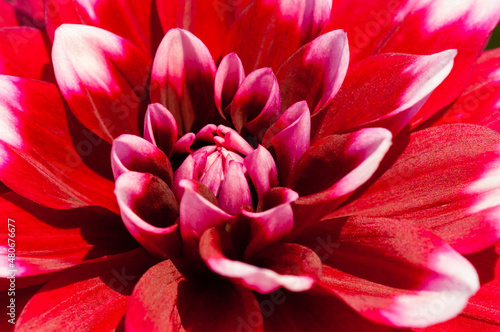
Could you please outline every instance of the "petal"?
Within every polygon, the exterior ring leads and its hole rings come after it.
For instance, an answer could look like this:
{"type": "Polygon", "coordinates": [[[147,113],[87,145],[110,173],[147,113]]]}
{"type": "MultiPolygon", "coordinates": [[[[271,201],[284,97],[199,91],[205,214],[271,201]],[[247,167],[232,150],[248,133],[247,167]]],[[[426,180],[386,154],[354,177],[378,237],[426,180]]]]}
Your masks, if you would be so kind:
{"type": "Polygon", "coordinates": [[[289,121],[288,125],[273,136],[271,140],[275,153],[276,151],[278,172],[281,183],[287,183],[288,177],[291,171],[303,155],[310,147],[310,131],[311,125],[310,116],[310,112],[306,102],[302,101],[291,106],[280,118],[277,122],[281,122],[276,129],[272,127],[266,133],[274,133],[280,127],[289,121]],[[294,117],[296,117],[295,121],[291,121],[294,117]]]}
{"type": "Polygon", "coordinates": [[[36,204],[12,192],[1,194],[0,201],[0,215],[3,221],[0,234],[2,246],[0,250],[1,262],[1,278],[7,278],[10,269],[7,265],[9,243],[8,238],[15,240],[16,257],[15,262],[17,285],[18,289],[25,283],[33,281],[36,276],[46,275],[79,264],[85,260],[133,249],[137,244],[122,225],[119,217],[102,209],[83,208],[68,210],[53,210],[36,204]],[[14,238],[9,236],[8,228],[14,229],[14,238]]]}
{"type": "Polygon", "coordinates": [[[125,318],[125,327],[127,331],[192,331],[199,332],[208,330],[226,332],[235,331],[243,324],[247,324],[247,317],[254,316],[261,322],[246,331],[262,331],[262,318],[260,312],[259,305],[251,292],[241,287],[230,284],[232,283],[218,281],[208,282],[186,271],[187,264],[183,262],[166,260],[150,268],[141,278],[133,292],[125,318]]]}
{"type": "Polygon", "coordinates": [[[73,208],[94,205],[105,207],[113,211],[117,211],[116,201],[112,193],[113,183],[107,178],[95,172],[90,166],[102,163],[106,165],[99,169],[109,172],[109,146],[70,116],[66,112],[56,86],[49,83],[6,76],[0,76],[0,89],[2,104],[0,108],[0,180],[10,188],[25,197],[45,206],[53,208],[73,208]]]}
{"type": "MultiPolygon", "coordinates": [[[[314,284],[316,275],[313,277],[308,274],[301,275],[302,270],[301,268],[298,275],[286,273],[282,275],[266,268],[262,268],[246,263],[226,258],[222,252],[222,246],[219,234],[215,228],[211,228],[204,232],[200,240],[200,255],[209,268],[216,273],[222,276],[229,278],[235,282],[255,291],[266,294],[270,293],[282,287],[295,292],[299,292],[309,290],[314,284]]],[[[289,267],[301,262],[300,254],[296,255],[283,255],[281,263],[285,268],[288,264],[289,267]]]]}
{"type": "Polygon", "coordinates": [[[411,14],[407,15],[397,30],[379,51],[382,53],[393,52],[416,54],[429,54],[439,52],[448,49],[458,49],[458,54],[453,69],[448,77],[436,90],[424,106],[411,122],[413,127],[427,119],[439,110],[453,101],[465,87],[475,62],[485,45],[491,32],[498,23],[500,15],[500,3],[494,0],[479,1],[475,0],[461,1],[459,5],[453,6],[446,0],[418,1],[413,8],[411,14]]]}
{"type": "Polygon", "coordinates": [[[253,212],[242,210],[241,214],[247,217],[250,227],[250,232],[249,241],[245,253],[245,257],[249,257],[255,254],[260,250],[268,246],[281,240],[290,233],[293,227],[293,212],[291,203],[299,198],[298,194],[292,190],[285,188],[272,188],[266,192],[260,197],[258,210],[263,209],[265,211],[253,212]]]}
{"type": "Polygon", "coordinates": [[[214,85],[215,85],[214,89],[215,103],[220,114],[226,119],[230,117],[230,105],[239,87],[245,78],[245,73],[240,58],[234,53],[230,53],[224,57],[219,65],[215,78],[214,85]]]}
{"type": "Polygon", "coordinates": [[[17,26],[19,25],[15,10],[13,6],[8,2],[4,1],[0,1],[0,28],[17,26]]]}
{"type": "Polygon", "coordinates": [[[156,256],[167,258],[178,255],[180,248],[180,239],[176,219],[179,213],[179,209],[178,204],[172,192],[167,185],[159,178],[148,173],[126,172],[121,175],[116,181],[116,185],[115,192],[123,221],[125,225],[134,238],[139,242],[151,253],[156,256]]]}
{"type": "Polygon", "coordinates": [[[278,177],[276,165],[269,151],[260,145],[244,159],[244,164],[250,177],[259,196],[271,188],[278,186],[278,177]]]}
{"type": "Polygon", "coordinates": [[[250,72],[258,68],[269,67],[276,71],[284,61],[300,47],[318,36],[321,30],[328,20],[332,5],[332,1],[299,0],[294,2],[258,0],[251,3],[234,23],[228,34],[225,53],[236,52],[241,59],[246,72],[250,72]],[[249,30],[251,34],[249,39],[249,30]]]}
{"type": "Polygon", "coordinates": [[[412,134],[408,142],[398,141],[381,169],[386,171],[369,184],[369,188],[353,201],[331,215],[337,216],[358,215],[384,217],[411,220],[430,229],[461,253],[471,253],[484,249],[493,244],[500,238],[499,205],[499,196],[500,134],[486,128],[472,125],[444,125],[423,130],[412,134]]]}
{"type": "Polygon", "coordinates": [[[136,282],[140,280],[140,276],[155,262],[143,251],[136,251],[112,257],[98,263],[88,263],[71,269],[45,285],[28,303],[19,317],[16,326],[16,330],[23,331],[38,330],[42,325],[45,330],[58,331],[67,329],[101,331],[107,331],[114,330],[126,312],[129,297],[136,282]]]}
{"type": "Polygon", "coordinates": [[[144,138],[159,148],[169,157],[172,153],[177,139],[178,133],[177,124],[174,117],[171,112],[162,105],[163,104],[155,103],[149,105],[145,115],[144,132],[144,138]]]}
{"type": "Polygon", "coordinates": [[[465,89],[460,96],[444,114],[442,118],[437,121],[437,125],[449,123],[468,123],[486,126],[500,132],[500,72],[498,69],[500,65],[500,48],[494,50],[486,51],[478,60],[465,89]]]}
{"type": "Polygon", "coordinates": [[[302,47],[289,58],[285,62],[280,68],[277,73],[277,77],[280,87],[283,111],[293,104],[301,100],[306,100],[310,109],[315,113],[328,105],[340,88],[346,74],[349,61],[349,52],[346,34],[341,30],[336,30],[321,36],[315,39],[302,47]]]}
{"type": "Polygon", "coordinates": [[[143,118],[141,103],[145,102],[146,97],[145,86],[148,78],[151,62],[149,55],[130,42],[110,32],[90,26],[65,24],[58,28],[55,35],[52,53],[56,78],[60,89],[75,115],[82,123],[108,142],[124,133],[139,134],[138,118],[143,118]]]}
{"type": "Polygon", "coordinates": [[[384,128],[368,128],[349,134],[329,136],[313,145],[307,150],[290,175],[287,186],[299,193],[301,198],[295,202],[296,214],[295,219],[297,223],[294,227],[307,222],[311,223],[338,206],[348,198],[351,194],[368,180],[374,174],[391,145],[391,133],[384,128]]]}
{"type": "Polygon", "coordinates": [[[15,9],[16,9],[17,15],[21,25],[37,27],[39,29],[44,27],[44,0],[12,0],[10,2],[15,9]]]}
{"type": "Polygon", "coordinates": [[[344,220],[340,219],[324,221],[304,233],[303,238],[297,241],[316,250],[324,264],[324,272],[319,283],[320,287],[339,297],[363,316],[378,323],[400,327],[424,327],[445,321],[458,315],[464,308],[468,300],[479,288],[478,276],[473,266],[439,237],[419,226],[410,222],[393,219],[374,219],[362,217],[357,217],[344,220]],[[334,241],[337,246],[323,245],[334,241]]]}
{"type": "Polygon", "coordinates": [[[111,163],[115,180],[123,173],[130,171],[153,174],[160,178],[170,187],[172,186],[173,176],[172,166],[164,153],[146,140],[138,136],[124,134],[113,141],[111,153],[111,163]]]}
{"type": "Polygon", "coordinates": [[[350,131],[354,128],[372,126],[385,127],[395,134],[401,130],[413,117],[436,87],[446,78],[452,68],[456,51],[451,50],[427,56],[396,54],[387,54],[371,57],[357,63],[351,67],[342,87],[328,107],[312,117],[312,132],[313,142],[325,136],[338,132],[350,131]]]}
{"type": "Polygon", "coordinates": [[[181,134],[191,131],[195,132],[202,128],[215,114],[214,91],[214,81],[216,70],[214,61],[205,45],[195,36],[190,32],[180,29],[172,29],[164,37],[158,49],[153,63],[150,94],[152,102],[162,103],[174,115],[181,134]]]}
{"type": "Polygon", "coordinates": [[[0,29],[0,74],[5,75],[9,75],[46,81],[55,82],[54,75],[50,58],[50,49],[44,36],[40,30],[28,27],[13,27],[0,29]]]}
{"type": "Polygon", "coordinates": [[[83,24],[98,27],[111,32],[129,40],[148,53],[154,54],[159,43],[163,35],[154,1],[155,0],[147,0],[138,2],[130,0],[123,1],[119,0],[95,0],[91,2],[83,0],[75,0],[71,1],[61,0],[45,0],[45,16],[47,31],[52,40],[54,40],[54,33],[59,26],[66,23],[83,24]]]}
{"type": "Polygon", "coordinates": [[[234,215],[238,213],[242,205],[252,205],[252,198],[248,182],[245,176],[242,164],[234,161],[230,161],[222,183],[218,200],[220,207],[227,212],[234,215]]]}

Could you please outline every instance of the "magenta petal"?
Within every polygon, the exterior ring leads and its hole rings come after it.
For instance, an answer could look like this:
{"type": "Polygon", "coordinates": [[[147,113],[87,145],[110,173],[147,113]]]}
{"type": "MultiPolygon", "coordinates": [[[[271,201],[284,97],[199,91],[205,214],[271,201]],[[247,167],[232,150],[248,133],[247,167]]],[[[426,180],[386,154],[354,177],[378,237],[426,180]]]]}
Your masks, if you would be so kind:
{"type": "Polygon", "coordinates": [[[268,150],[259,145],[254,151],[245,157],[244,164],[258,194],[259,196],[271,188],[278,186],[278,177],[276,165],[272,156],[268,150]]]}
{"type": "MultiPolygon", "coordinates": [[[[228,259],[222,252],[222,248],[220,236],[214,227],[205,231],[201,237],[200,242],[200,255],[209,268],[216,273],[222,276],[229,278],[235,282],[257,292],[265,294],[270,293],[282,287],[295,292],[301,292],[311,289],[315,282],[315,278],[308,275],[298,275],[286,274],[282,275],[272,270],[265,268],[261,268],[244,262],[228,259]]],[[[294,257],[290,264],[296,263],[298,257],[294,257]]]]}
{"type": "Polygon", "coordinates": [[[387,54],[370,57],[351,66],[342,87],[333,100],[323,111],[315,114],[312,118],[312,141],[314,142],[323,137],[339,132],[350,131],[354,128],[365,127],[383,127],[388,129],[394,134],[400,131],[413,117],[437,86],[445,79],[452,69],[456,50],[450,50],[427,56],[421,56],[401,54],[387,54]]]}
{"type": "Polygon", "coordinates": [[[223,58],[219,66],[215,77],[214,88],[215,103],[220,114],[227,120],[230,116],[230,105],[235,94],[241,84],[245,78],[245,73],[240,58],[234,53],[230,53],[223,58]]]}
{"type": "Polygon", "coordinates": [[[106,331],[115,330],[126,311],[131,292],[143,273],[155,262],[143,249],[123,254],[109,257],[99,262],[86,263],[66,271],[42,287],[30,300],[16,321],[16,331],[28,331],[39,330],[42,325],[45,330],[56,331],[63,331],[68,329],[68,323],[71,330],[106,331]]]}
{"type": "Polygon", "coordinates": [[[285,188],[273,188],[263,194],[260,198],[259,203],[259,207],[263,207],[264,211],[254,212],[243,210],[240,212],[248,218],[250,226],[250,234],[249,241],[245,253],[245,257],[249,257],[266,247],[281,240],[290,233],[293,227],[293,220],[294,218],[291,203],[299,198],[298,194],[292,190],[285,188]]]}
{"type": "Polygon", "coordinates": [[[15,10],[12,5],[8,2],[4,1],[0,1],[0,28],[17,26],[19,25],[15,10]]]}
{"type": "Polygon", "coordinates": [[[114,140],[111,152],[111,163],[115,180],[122,174],[129,171],[133,171],[145,173],[150,173],[157,176],[163,180],[169,187],[172,186],[173,176],[172,166],[166,155],[155,146],[139,136],[125,134],[114,140]]]}
{"type": "Polygon", "coordinates": [[[172,153],[177,139],[178,133],[177,124],[173,115],[161,104],[155,103],[149,105],[145,115],[144,130],[144,138],[159,148],[169,157],[172,153]]]}
{"type": "Polygon", "coordinates": [[[279,82],[282,102],[282,110],[285,110],[293,104],[301,100],[306,100],[313,113],[319,111],[328,105],[340,88],[346,74],[349,62],[349,52],[346,33],[341,30],[336,30],[318,37],[298,50],[281,66],[276,75],[279,82]]]}
{"type": "MultiPolygon", "coordinates": [[[[306,151],[310,146],[310,138],[311,122],[309,109],[305,101],[301,101],[291,106],[282,116],[279,121],[284,118],[280,124],[283,125],[290,120],[296,117],[294,121],[288,124],[288,126],[273,136],[271,140],[275,151],[276,151],[278,172],[279,178],[281,183],[287,183],[288,177],[291,171],[306,151]]],[[[275,131],[276,129],[272,127],[266,133],[275,131]]]]}
{"type": "Polygon", "coordinates": [[[241,59],[247,73],[262,67],[272,67],[275,72],[286,59],[302,45],[314,39],[319,34],[329,18],[332,5],[332,1],[302,0],[291,2],[281,2],[262,0],[252,1],[234,23],[229,31],[225,49],[225,53],[236,52],[241,59]]]}
{"type": "Polygon", "coordinates": [[[471,253],[487,248],[500,239],[499,204],[499,195],[500,135],[492,130],[479,126],[458,124],[434,127],[413,133],[410,137],[408,145],[403,147],[404,151],[393,165],[368,188],[362,195],[333,214],[337,216],[356,215],[390,217],[414,221],[430,229],[461,253],[471,253]]]}
{"type": "Polygon", "coordinates": [[[164,37],[156,53],[153,65],[151,80],[151,101],[163,104],[174,115],[181,134],[193,131],[199,131],[216,112],[214,101],[214,82],[216,67],[208,49],[199,39],[190,32],[180,29],[172,29],[164,37]]]}
{"type": "Polygon", "coordinates": [[[254,332],[263,331],[262,326],[263,321],[258,302],[250,291],[242,287],[234,285],[227,281],[205,282],[199,276],[189,274],[189,265],[184,261],[174,261],[166,260],[150,268],[140,279],[133,292],[125,318],[125,326],[127,331],[147,332],[154,331],[206,331],[229,332],[237,331],[243,326],[249,326],[243,331],[254,332]]]}
{"type": "Polygon", "coordinates": [[[148,54],[127,40],[105,30],[89,26],[64,24],[57,29],[52,52],[55,73],[58,85],[76,117],[88,128],[109,142],[123,133],[139,134],[138,118],[143,116],[141,105],[145,100],[147,96],[145,89],[150,69],[151,60],[148,54]]]}
{"type": "Polygon", "coordinates": [[[249,185],[244,173],[243,164],[234,161],[230,161],[225,173],[218,199],[219,204],[221,208],[231,214],[235,215],[239,212],[242,205],[252,205],[252,199],[249,185]]]}
{"type": "Polygon", "coordinates": [[[90,131],[70,119],[67,115],[57,87],[49,83],[7,76],[0,76],[0,98],[3,102],[0,108],[0,180],[11,189],[39,204],[53,208],[65,209],[95,205],[105,207],[113,211],[118,211],[113,192],[113,182],[91,169],[86,163],[92,159],[105,159],[98,152],[100,147],[105,147],[105,143],[94,136],[90,131]],[[73,137],[79,137],[77,144],[73,145],[73,137]],[[68,123],[75,125],[68,129],[68,123]]]}
{"type": "Polygon", "coordinates": [[[50,50],[44,37],[41,31],[37,29],[26,27],[13,27],[9,28],[0,29],[0,74],[5,75],[9,75],[46,81],[55,82],[50,55],[50,50]]]}
{"type": "Polygon", "coordinates": [[[177,255],[180,251],[180,238],[178,229],[179,225],[176,221],[179,211],[178,204],[173,194],[167,185],[159,178],[148,173],[126,172],[121,175],[116,181],[116,185],[115,192],[123,221],[125,225],[134,238],[139,242],[151,253],[156,256],[167,258],[177,255]]]}
{"type": "Polygon", "coordinates": [[[269,128],[279,117],[281,113],[281,104],[279,92],[279,87],[275,76],[270,68],[262,68],[251,73],[247,76],[238,89],[231,105],[231,119],[236,130],[241,133],[244,129],[260,141],[265,133],[265,129],[269,128]]]}
{"type": "Polygon", "coordinates": [[[177,154],[192,153],[193,151],[191,147],[194,142],[197,136],[193,133],[187,133],[178,139],[175,143],[173,151],[174,154],[177,154]]]}

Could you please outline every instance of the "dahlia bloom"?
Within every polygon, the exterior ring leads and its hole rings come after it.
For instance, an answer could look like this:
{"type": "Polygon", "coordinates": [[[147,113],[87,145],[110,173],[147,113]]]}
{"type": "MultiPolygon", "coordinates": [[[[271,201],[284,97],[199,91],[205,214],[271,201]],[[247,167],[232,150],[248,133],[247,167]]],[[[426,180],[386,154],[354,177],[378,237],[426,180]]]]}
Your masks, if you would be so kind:
{"type": "Polygon", "coordinates": [[[481,52],[500,16],[500,5],[493,1],[402,0],[365,2],[300,0],[294,1],[205,1],[29,0],[0,4],[0,94],[0,213],[6,225],[1,231],[0,273],[4,289],[10,290],[15,273],[15,330],[131,331],[271,331],[392,330],[396,328],[462,329],[481,324],[482,330],[500,325],[494,297],[499,285],[494,279],[500,234],[500,142],[498,109],[499,51],[481,52]],[[10,264],[8,238],[15,238],[15,270],[10,264]],[[15,231],[7,227],[8,220],[15,220],[15,231]]]}

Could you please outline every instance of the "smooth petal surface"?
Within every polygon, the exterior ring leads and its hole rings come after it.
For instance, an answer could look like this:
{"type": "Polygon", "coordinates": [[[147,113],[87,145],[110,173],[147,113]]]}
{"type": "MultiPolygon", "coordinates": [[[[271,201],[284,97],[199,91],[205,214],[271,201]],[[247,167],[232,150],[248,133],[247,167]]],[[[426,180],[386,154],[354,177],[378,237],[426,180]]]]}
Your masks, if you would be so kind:
{"type": "Polygon", "coordinates": [[[37,29],[28,27],[13,27],[0,29],[0,74],[5,75],[9,75],[46,81],[55,82],[54,75],[50,58],[50,48],[41,31],[37,29]],[[37,55],[35,58],[33,54],[37,55]]]}
{"type": "Polygon", "coordinates": [[[331,215],[337,216],[346,215],[356,215],[390,217],[414,221],[430,229],[461,253],[472,253],[489,247],[500,239],[499,200],[499,161],[500,134],[486,128],[472,125],[445,125],[420,131],[410,135],[409,142],[399,141],[395,146],[394,151],[389,152],[387,162],[380,168],[387,171],[368,184],[368,189],[359,197],[353,197],[353,201],[331,215]],[[400,155],[395,162],[393,157],[400,155]]]}
{"type": "Polygon", "coordinates": [[[314,142],[323,137],[338,132],[344,132],[356,128],[370,126],[384,127],[396,134],[410,121],[436,87],[444,80],[451,71],[456,51],[451,50],[427,56],[422,56],[398,54],[386,54],[372,57],[351,66],[342,87],[333,100],[323,111],[316,114],[312,119],[312,141],[314,142]]]}
{"type": "Polygon", "coordinates": [[[278,177],[276,165],[272,156],[268,150],[259,145],[255,151],[248,155],[244,160],[244,164],[251,179],[259,196],[271,188],[278,186],[278,177]]]}
{"type": "Polygon", "coordinates": [[[252,322],[253,327],[245,331],[262,331],[262,319],[258,302],[250,291],[225,281],[211,281],[205,282],[190,273],[185,262],[166,260],[154,266],[144,274],[135,288],[129,303],[129,307],[125,319],[125,331],[157,331],[161,332],[174,331],[184,332],[189,331],[197,332],[212,331],[230,332],[235,331],[248,324],[248,320],[256,316],[258,323],[252,322]]]}
{"type": "Polygon", "coordinates": [[[262,67],[270,67],[276,72],[283,62],[301,46],[317,37],[328,20],[332,5],[332,1],[301,0],[292,2],[284,1],[257,0],[252,2],[235,22],[229,31],[225,49],[225,54],[236,52],[240,58],[247,73],[262,67]]]}
{"type": "Polygon", "coordinates": [[[89,208],[83,208],[68,210],[54,210],[36,204],[12,192],[0,194],[0,213],[3,229],[0,233],[2,244],[0,254],[2,261],[0,269],[2,278],[7,278],[10,270],[7,257],[9,245],[8,238],[15,240],[16,248],[15,264],[17,283],[18,288],[33,281],[34,277],[44,275],[77,265],[86,260],[133,249],[138,245],[131,237],[123,226],[119,217],[104,210],[95,211],[89,208]],[[16,231],[14,238],[8,237],[8,224],[13,225],[16,231]]]}
{"type": "Polygon", "coordinates": [[[133,42],[136,45],[149,53],[154,54],[163,34],[154,0],[135,1],[131,0],[122,1],[120,0],[96,0],[92,1],[84,0],[46,0],[45,3],[45,16],[47,31],[51,39],[54,40],[54,35],[57,28],[63,24],[82,24],[98,27],[114,33],[133,42]]]}
{"type": "Polygon", "coordinates": [[[174,115],[181,134],[192,131],[196,132],[206,124],[207,120],[212,118],[216,114],[214,99],[214,82],[216,67],[208,49],[197,37],[188,31],[180,29],[171,29],[164,37],[156,53],[152,69],[150,94],[152,103],[161,103],[174,115]]]}
{"type": "Polygon", "coordinates": [[[159,148],[169,157],[172,153],[177,140],[178,132],[177,124],[174,117],[171,112],[162,105],[163,104],[155,103],[149,105],[145,115],[144,132],[144,138],[159,148]]]}
{"type": "Polygon", "coordinates": [[[17,19],[15,10],[12,5],[8,2],[4,1],[0,1],[0,28],[18,26],[18,19],[17,19]]]}
{"type": "Polygon", "coordinates": [[[424,327],[445,321],[458,315],[466,305],[468,300],[479,288],[479,279],[473,266],[441,239],[423,228],[410,222],[393,219],[352,218],[345,220],[339,219],[324,221],[306,231],[298,242],[313,248],[325,264],[324,272],[318,286],[338,296],[363,316],[378,323],[401,327],[424,327]]]}
{"type": "Polygon", "coordinates": [[[0,98],[3,102],[0,108],[0,180],[17,193],[42,205],[54,208],[74,208],[92,205],[105,207],[113,211],[117,211],[116,201],[112,194],[113,182],[93,170],[90,166],[104,162],[103,168],[109,169],[109,150],[104,142],[67,115],[56,86],[48,83],[6,76],[0,76],[0,98]]]}
{"type": "Polygon", "coordinates": [[[129,297],[135,284],[141,276],[155,261],[142,250],[110,257],[100,263],[87,263],[64,272],[57,278],[50,281],[30,300],[19,317],[16,326],[16,331],[29,331],[38,330],[42,325],[45,330],[59,331],[67,329],[70,323],[71,329],[93,331],[110,331],[115,329],[126,312],[129,297]]]}
{"type": "MultiPolygon", "coordinates": [[[[223,254],[220,236],[215,228],[207,230],[201,237],[200,242],[200,255],[209,268],[216,273],[220,275],[232,279],[236,284],[240,284],[250,289],[265,294],[270,293],[282,287],[295,292],[299,292],[309,290],[314,284],[316,275],[312,276],[308,274],[302,275],[299,272],[305,272],[301,269],[297,269],[299,274],[280,274],[266,268],[262,268],[243,262],[229,259],[223,254]]],[[[291,255],[287,256],[283,255],[281,265],[289,267],[301,263],[302,256],[291,255]]]]}
{"type": "Polygon", "coordinates": [[[449,123],[468,123],[486,126],[500,132],[500,72],[498,69],[500,66],[500,48],[495,50],[485,51],[479,58],[465,89],[460,96],[444,114],[441,118],[437,121],[437,125],[449,123]]]}
{"type": "Polygon", "coordinates": [[[149,55],[127,40],[105,30],[89,26],[66,24],[56,30],[52,52],[55,73],[58,85],[61,91],[76,117],[88,128],[109,142],[120,135],[126,133],[139,135],[138,119],[143,118],[145,110],[141,108],[141,104],[147,101],[147,94],[145,88],[148,78],[151,62],[149,55]]]}
{"type": "Polygon", "coordinates": [[[230,104],[239,87],[245,78],[245,72],[240,59],[235,53],[230,53],[223,58],[217,70],[214,83],[214,95],[217,108],[220,114],[227,120],[230,116],[230,104]]]}
{"type": "Polygon", "coordinates": [[[281,98],[282,102],[281,106],[284,111],[293,104],[302,100],[306,100],[313,113],[319,111],[328,105],[340,88],[346,74],[349,62],[349,51],[346,33],[341,30],[336,30],[321,36],[315,39],[302,47],[285,61],[276,74],[280,87],[281,98]]]}
{"type": "Polygon", "coordinates": [[[230,161],[229,166],[226,170],[224,179],[222,183],[218,200],[220,207],[225,211],[231,214],[235,215],[239,212],[242,205],[252,206],[252,199],[250,189],[244,171],[242,164],[234,161],[230,161]]]}
{"type": "Polygon", "coordinates": [[[179,212],[179,207],[174,195],[166,183],[159,178],[148,173],[126,172],[119,177],[116,182],[115,192],[123,221],[125,225],[134,238],[144,246],[148,251],[154,255],[165,258],[175,256],[179,254],[181,245],[177,220],[179,212]]]}
{"type": "Polygon", "coordinates": [[[159,177],[170,187],[172,186],[173,176],[172,166],[166,155],[159,149],[144,139],[138,136],[124,134],[113,141],[111,152],[111,164],[115,180],[122,174],[126,172],[132,171],[151,174],[159,177]]]}

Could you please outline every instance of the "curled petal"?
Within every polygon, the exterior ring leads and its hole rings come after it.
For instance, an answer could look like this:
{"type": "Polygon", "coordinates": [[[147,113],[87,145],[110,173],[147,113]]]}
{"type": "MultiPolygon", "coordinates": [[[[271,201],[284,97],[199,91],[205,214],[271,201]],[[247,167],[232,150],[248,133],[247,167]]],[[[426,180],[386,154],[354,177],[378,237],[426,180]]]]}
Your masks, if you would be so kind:
{"type": "Polygon", "coordinates": [[[180,246],[179,226],[176,220],[179,213],[179,207],[174,195],[167,185],[159,178],[148,173],[126,172],[121,175],[116,181],[116,185],[115,192],[123,221],[125,225],[134,238],[144,246],[153,255],[166,258],[174,256],[179,254],[180,246]]]}
{"type": "Polygon", "coordinates": [[[230,116],[230,105],[235,94],[245,78],[245,73],[240,58],[234,53],[230,53],[223,58],[219,66],[215,77],[214,88],[215,103],[220,114],[227,120],[230,116]]]}
{"type": "Polygon", "coordinates": [[[163,104],[174,115],[181,134],[193,131],[198,131],[215,114],[214,93],[214,81],[216,70],[216,66],[207,48],[198,38],[188,31],[180,29],[172,29],[164,37],[158,49],[153,63],[150,94],[152,102],[163,104]]]}
{"type": "Polygon", "coordinates": [[[218,199],[219,204],[221,208],[229,213],[234,215],[238,213],[242,205],[252,205],[252,198],[248,182],[245,176],[242,164],[234,161],[230,161],[226,170],[218,199]]]}
{"type": "Polygon", "coordinates": [[[276,165],[269,151],[260,145],[244,159],[244,164],[259,196],[271,188],[278,186],[278,177],[276,165]]]}
{"type": "Polygon", "coordinates": [[[155,103],[148,106],[145,117],[144,130],[144,138],[159,148],[169,157],[172,153],[177,139],[178,133],[177,124],[173,115],[161,104],[155,103]]]}

